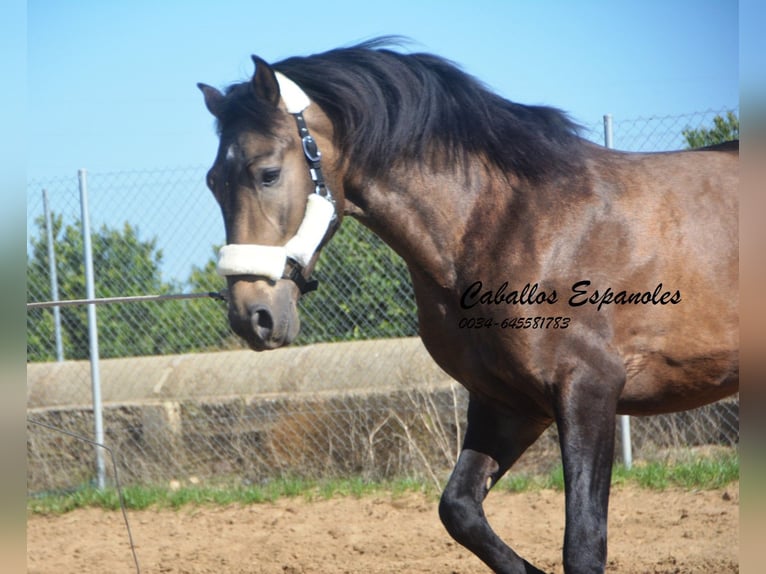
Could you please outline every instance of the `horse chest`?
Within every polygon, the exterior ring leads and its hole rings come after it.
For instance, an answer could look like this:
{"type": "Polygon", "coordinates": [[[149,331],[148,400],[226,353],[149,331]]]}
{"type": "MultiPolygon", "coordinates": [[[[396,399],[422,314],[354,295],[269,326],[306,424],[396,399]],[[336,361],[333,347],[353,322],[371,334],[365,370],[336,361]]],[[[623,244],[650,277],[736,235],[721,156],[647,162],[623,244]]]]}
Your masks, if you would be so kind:
{"type": "Polygon", "coordinates": [[[524,351],[529,343],[523,335],[516,338],[517,345],[502,336],[502,329],[497,326],[482,328],[467,328],[464,321],[466,313],[448,298],[434,297],[432,290],[429,297],[419,295],[417,285],[415,291],[418,302],[419,328],[421,338],[430,355],[441,368],[475,395],[509,406],[517,405],[521,402],[539,405],[545,403],[543,397],[545,390],[543,381],[530,373],[534,371],[528,367],[529,359],[524,351]]]}

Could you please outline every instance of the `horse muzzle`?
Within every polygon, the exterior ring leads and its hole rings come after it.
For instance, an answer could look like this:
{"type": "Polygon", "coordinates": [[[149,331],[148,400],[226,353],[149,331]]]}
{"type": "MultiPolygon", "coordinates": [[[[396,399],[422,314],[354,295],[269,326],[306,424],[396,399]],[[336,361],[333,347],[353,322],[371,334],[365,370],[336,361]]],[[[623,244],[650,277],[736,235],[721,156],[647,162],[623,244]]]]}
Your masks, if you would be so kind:
{"type": "Polygon", "coordinates": [[[294,282],[287,280],[270,281],[266,279],[251,277],[229,277],[229,320],[232,330],[247,343],[250,348],[256,351],[270,350],[289,345],[298,335],[300,328],[300,321],[297,309],[297,301],[300,293],[294,282]]]}

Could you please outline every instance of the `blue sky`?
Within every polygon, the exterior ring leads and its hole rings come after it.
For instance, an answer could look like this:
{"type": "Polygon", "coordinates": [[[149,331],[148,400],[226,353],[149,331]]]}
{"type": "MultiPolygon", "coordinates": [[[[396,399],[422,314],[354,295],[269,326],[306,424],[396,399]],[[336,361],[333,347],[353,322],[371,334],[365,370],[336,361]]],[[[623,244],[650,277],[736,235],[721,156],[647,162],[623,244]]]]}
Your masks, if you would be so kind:
{"type": "Polygon", "coordinates": [[[194,84],[200,81],[222,87],[252,74],[251,53],[272,62],[293,55],[314,53],[380,35],[400,34],[413,38],[412,50],[432,52],[450,58],[505,97],[522,103],[555,105],[586,125],[597,125],[605,112],[622,119],[693,112],[738,106],[738,3],[728,0],[612,2],[600,1],[389,1],[385,2],[192,0],[75,1],[30,0],[27,15],[27,53],[28,179],[67,176],[81,167],[100,172],[206,165],[212,161],[216,143],[211,119],[194,84]]]}

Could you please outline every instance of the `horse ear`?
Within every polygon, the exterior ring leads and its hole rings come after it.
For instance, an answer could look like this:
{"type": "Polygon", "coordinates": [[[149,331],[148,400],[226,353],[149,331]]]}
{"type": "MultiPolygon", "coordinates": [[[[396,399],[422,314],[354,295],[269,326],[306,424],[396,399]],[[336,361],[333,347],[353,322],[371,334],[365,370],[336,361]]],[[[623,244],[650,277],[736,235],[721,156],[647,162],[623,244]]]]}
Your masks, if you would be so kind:
{"type": "Polygon", "coordinates": [[[255,71],[251,83],[253,89],[256,96],[270,103],[274,106],[278,106],[280,99],[280,91],[278,82],[276,77],[274,71],[269,64],[257,56],[253,55],[252,59],[255,65],[255,71]]]}
{"type": "Polygon", "coordinates": [[[213,87],[202,83],[198,83],[197,86],[203,92],[205,104],[207,108],[213,116],[220,119],[224,96],[220,91],[213,87]]]}

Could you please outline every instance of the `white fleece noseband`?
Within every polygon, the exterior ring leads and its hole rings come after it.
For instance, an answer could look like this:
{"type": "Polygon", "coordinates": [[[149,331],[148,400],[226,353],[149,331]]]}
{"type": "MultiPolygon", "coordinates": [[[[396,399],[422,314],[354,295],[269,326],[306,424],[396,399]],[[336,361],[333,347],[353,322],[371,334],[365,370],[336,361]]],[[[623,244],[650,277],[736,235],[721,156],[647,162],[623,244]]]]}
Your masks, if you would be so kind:
{"type": "Polygon", "coordinates": [[[230,244],[220,248],[217,271],[221,275],[250,275],[263,276],[276,281],[282,277],[287,259],[292,259],[304,267],[309,263],[326,233],[335,214],[334,204],[328,199],[315,193],[308,197],[305,215],[302,222],[295,235],[283,246],[274,246],[243,244],[230,244]]]}
{"type": "MultiPolygon", "coordinates": [[[[249,244],[230,244],[220,248],[217,266],[217,273],[222,276],[235,275],[248,275],[263,276],[275,281],[283,277],[287,260],[293,260],[304,268],[310,262],[335,217],[335,206],[328,189],[326,194],[313,193],[308,197],[304,217],[295,235],[283,246],[273,246],[249,244]]],[[[292,81],[279,72],[275,72],[279,86],[281,97],[286,106],[288,112],[298,117],[310,104],[310,100],[303,90],[292,81]]],[[[316,172],[320,169],[310,166],[311,177],[317,184],[316,172]]]]}

